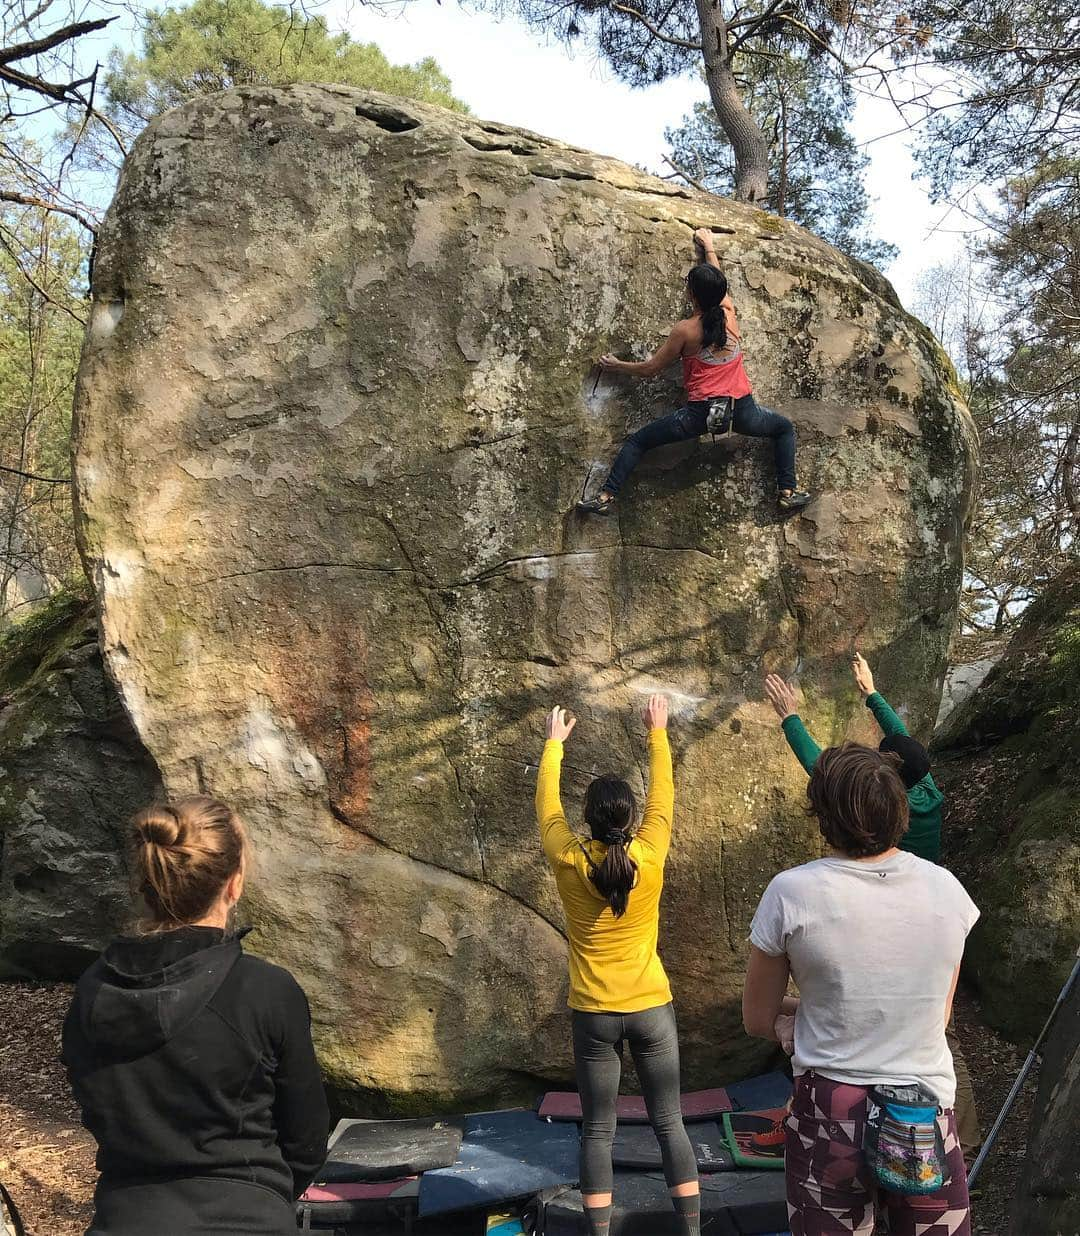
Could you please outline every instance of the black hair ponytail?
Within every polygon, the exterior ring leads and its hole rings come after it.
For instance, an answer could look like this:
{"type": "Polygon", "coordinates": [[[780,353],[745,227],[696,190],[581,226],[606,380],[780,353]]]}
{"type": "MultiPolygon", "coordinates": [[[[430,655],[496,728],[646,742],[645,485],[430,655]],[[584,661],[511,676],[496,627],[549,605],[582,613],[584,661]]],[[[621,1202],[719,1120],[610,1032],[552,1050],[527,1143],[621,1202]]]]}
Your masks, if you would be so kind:
{"type": "Polygon", "coordinates": [[[629,896],[637,877],[637,867],[627,852],[635,810],[633,794],[627,782],[611,776],[604,776],[594,780],[587,789],[584,814],[594,839],[607,845],[607,852],[599,865],[590,865],[590,878],[599,892],[608,902],[614,916],[619,919],[626,912],[629,896]]]}
{"type": "Polygon", "coordinates": [[[707,263],[701,263],[690,270],[687,280],[689,290],[702,313],[702,349],[723,349],[727,342],[726,322],[722,303],[728,292],[727,279],[719,269],[707,263]]]}

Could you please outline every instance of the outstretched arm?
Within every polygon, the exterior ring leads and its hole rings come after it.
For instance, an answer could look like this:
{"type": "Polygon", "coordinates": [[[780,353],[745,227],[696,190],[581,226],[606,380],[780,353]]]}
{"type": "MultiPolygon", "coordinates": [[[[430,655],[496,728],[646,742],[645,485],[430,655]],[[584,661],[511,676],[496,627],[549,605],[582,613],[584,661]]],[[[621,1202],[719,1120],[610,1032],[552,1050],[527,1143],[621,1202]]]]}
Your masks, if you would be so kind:
{"type": "Polygon", "coordinates": [[[797,711],[795,691],[779,675],[771,674],[766,678],[765,687],[766,693],[781,721],[781,726],[790,747],[807,774],[811,774],[822,749],[809,733],[797,711]]]}
{"type": "Polygon", "coordinates": [[[554,862],[574,841],[574,836],[568,825],[561,804],[560,783],[564,741],[568,738],[576,723],[576,719],[570,718],[563,708],[556,706],[548,715],[546,721],[546,741],[539,767],[535,800],[536,815],[544,852],[549,861],[554,862]]]}
{"type": "Polygon", "coordinates": [[[644,362],[624,361],[610,354],[601,357],[599,363],[604,372],[619,372],[642,378],[653,377],[664,371],[681,355],[687,339],[687,322],[681,321],[674,326],[666,341],[644,362]]]}
{"type": "MultiPolygon", "coordinates": [[[[709,228],[698,228],[694,234],[695,247],[701,260],[719,270],[720,264],[714,248],[713,234],[709,228]]],[[[741,341],[741,336],[734,304],[729,292],[720,303],[724,313],[726,330],[729,340],[741,341]]]]}
{"type": "Polygon", "coordinates": [[[655,693],[649,699],[645,712],[645,720],[648,728],[649,782],[642,823],[636,835],[638,842],[654,851],[659,862],[665,861],[670,846],[673,817],[674,793],[672,762],[667,730],[668,704],[666,697],[655,693]]]}
{"type": "Polygon", "coordinates": [[[891,707],[880,693],[876,691],[873,676],[868,664],[861,654],[856,653],[852,662],[852,670],[858,688],[867,706],[871,711],[886,736],[897,734],[907,735],[908,731],[903,721],[891,707]]]}

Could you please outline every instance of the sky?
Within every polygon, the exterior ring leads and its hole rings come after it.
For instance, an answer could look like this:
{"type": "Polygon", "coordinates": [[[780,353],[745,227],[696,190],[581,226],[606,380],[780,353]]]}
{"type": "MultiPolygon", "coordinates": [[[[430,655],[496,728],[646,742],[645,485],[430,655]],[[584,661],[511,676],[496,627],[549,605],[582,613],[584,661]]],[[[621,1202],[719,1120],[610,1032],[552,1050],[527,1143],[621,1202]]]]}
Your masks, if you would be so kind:
{"type": "MultiPolygon", "coordinates": [[[[584,48],[570,55],[564,44],[528,30],[516,18],[497,21],[488,14],[464,10],[451,0],[413,0],[400,6],[380,8],[334,0],[319,10],[333,28],[345,29],[356,41],[375,42],[395,63],[411,63],[428,56],[435,58],[451,80],[454,91],[479,117],[523,127],[660,172],[671,171],[663,165],[665,128],[676,126],[706,94],[704,84],[692,75],[640,90],[629,89],[584,48]]],[[[854,125],[855,136],[871,159],[866,182],[873,205],[873,232],[899,247],[899,258],[885,270],[906,305],[913,305],[917,280],[928,267],[950,261],[962,250],[965,225],[942,206],[931,204],[924,186],[913,178],[914,166],[905,135],[886,136],[902,126],[889,101],[859,96],[854,125]]]]}

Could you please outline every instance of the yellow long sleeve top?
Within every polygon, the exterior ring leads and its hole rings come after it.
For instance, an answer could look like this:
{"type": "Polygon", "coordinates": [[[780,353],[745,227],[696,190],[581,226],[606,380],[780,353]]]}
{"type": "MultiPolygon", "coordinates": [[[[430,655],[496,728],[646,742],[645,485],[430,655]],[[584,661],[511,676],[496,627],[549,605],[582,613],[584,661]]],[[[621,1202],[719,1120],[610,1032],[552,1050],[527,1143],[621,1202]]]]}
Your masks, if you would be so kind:
{"type": "Polygon", "coordinates": [[[650,773],[648,793],[641,824],[627,849],[638,870],[625,914],[617,919],[589,877],[590,864],[599,865],[608,848],[602,843],[577,837],[569,827],[561,805],[560,786],[563,743],[548,739],[540,762],[536,794],[536,811],[544,852],[553,869],[565,913],[569,943],[569,1007],[584,1012],[636,1012],[666,1004],[672,999],[669,981],[657,951],[659,914],[665,863],[670,846],[674,798],[671,755],[666,730],[653,729],[648,738],[650,773]]]}

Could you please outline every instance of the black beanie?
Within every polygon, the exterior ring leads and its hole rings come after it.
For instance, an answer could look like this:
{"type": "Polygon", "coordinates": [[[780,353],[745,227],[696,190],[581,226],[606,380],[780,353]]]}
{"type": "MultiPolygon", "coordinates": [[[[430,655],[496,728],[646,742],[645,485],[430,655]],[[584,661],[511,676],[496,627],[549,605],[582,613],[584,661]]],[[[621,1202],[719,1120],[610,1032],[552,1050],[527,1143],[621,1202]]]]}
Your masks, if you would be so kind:
{"type": "Polygon", "coordinates": [[[880,752],[891,752],[899,756],[902,761],[900,776],[909,791],[930,772],[930,760],[925,747],[911,736],[904,734],[896,734],[884,737],[879,745],[880,752]]]}

